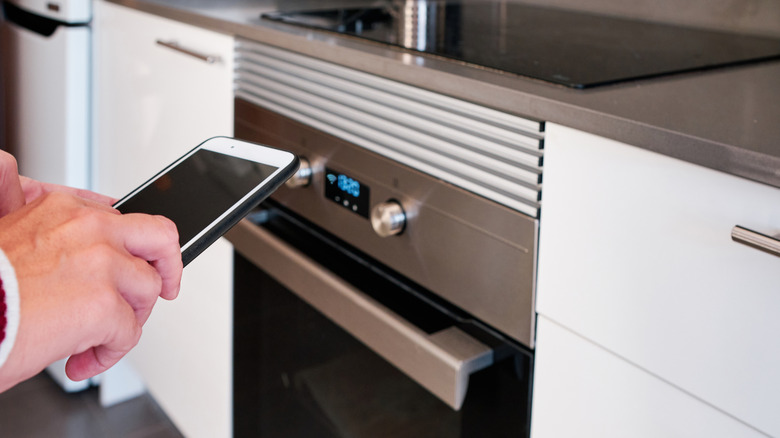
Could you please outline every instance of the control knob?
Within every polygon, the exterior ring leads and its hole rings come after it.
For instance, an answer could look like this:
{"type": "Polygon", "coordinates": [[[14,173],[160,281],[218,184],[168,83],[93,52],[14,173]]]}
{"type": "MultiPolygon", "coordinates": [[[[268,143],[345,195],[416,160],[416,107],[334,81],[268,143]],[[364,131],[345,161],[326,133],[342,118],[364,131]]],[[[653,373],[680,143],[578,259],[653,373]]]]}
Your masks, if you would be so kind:
{"type": "Polygon", "coordinates": [[[304,157],[299,157],[299,167],[296,173],[291,177],[285,183],[287,187],[292,188],[306,187],[311,183],[313,171],[309,160],[304,157]]]}
{"type": "Polygon", "coordinates": [[[399,234],[403,232],[405,228],[407,219],[406,214],[402,206],[398,201],[392,200],[387,201],[376,205],[372,208],[370,220],[373,228],[378,235],[382,237],[387,237],[399,234]]]}

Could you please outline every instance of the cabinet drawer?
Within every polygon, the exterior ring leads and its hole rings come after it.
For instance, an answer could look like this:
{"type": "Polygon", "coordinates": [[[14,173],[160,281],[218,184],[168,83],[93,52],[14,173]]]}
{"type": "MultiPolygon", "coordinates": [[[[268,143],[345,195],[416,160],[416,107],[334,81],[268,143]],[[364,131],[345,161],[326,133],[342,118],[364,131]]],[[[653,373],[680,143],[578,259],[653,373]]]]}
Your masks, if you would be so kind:
{"type": "Polygon", "coordinates": [[[763,437],[764,435],[609,352],[545,318],[539,317],[538,328],[531,438],[583,437],[614,438],[631,437],[635,438],[678,437],[692,438],[743,437],[763,437]]]}
{"type": "Polygon", "coordinates": [[[574,130],[549,124],[547,134],[538,284],[538,312],[769,435],[780,435],[780,419],[775,412],[780,403],[780,345],[776,338],[780,330],[780,258],[733,241],[730,235],[735,224],[769,235],[780,234],[780,190],[574,130]]]}

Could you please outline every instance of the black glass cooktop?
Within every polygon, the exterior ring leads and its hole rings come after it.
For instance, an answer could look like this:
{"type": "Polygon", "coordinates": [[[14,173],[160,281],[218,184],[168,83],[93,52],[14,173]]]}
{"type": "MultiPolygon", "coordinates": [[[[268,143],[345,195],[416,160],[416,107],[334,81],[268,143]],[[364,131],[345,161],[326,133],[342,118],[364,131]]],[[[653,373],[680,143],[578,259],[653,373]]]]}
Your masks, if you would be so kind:
{"type": "Polygon", "coordinates": [[[768,38],[647,22],[498,1],[477,2],[450,0],[398,0],[381,2],[370,7],[329,10],[280,12],[263,14],[264,18],[343,34],[388,44],[481,66],[577,88],[584,88],[630,80],[780,58],[780,40],[768,38]]]}

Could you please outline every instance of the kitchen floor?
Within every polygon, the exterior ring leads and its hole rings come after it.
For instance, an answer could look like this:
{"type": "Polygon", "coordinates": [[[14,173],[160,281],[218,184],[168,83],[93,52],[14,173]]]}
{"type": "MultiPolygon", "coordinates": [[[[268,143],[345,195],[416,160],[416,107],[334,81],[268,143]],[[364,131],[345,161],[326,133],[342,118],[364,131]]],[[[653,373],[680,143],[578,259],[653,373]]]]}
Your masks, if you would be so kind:
{"type": "Polygon", "coordinates": [[[4,437],[47,438],[51,437],[64,438],[120,437],[131,438],[182,438],[181,434],[151,397],[147,394],[107,408],[101,407],[98,400],[98,388],[92,388],[76,393],[66,394],[45,372],[5,392],[0,395],[0,436],[4,437]]]}

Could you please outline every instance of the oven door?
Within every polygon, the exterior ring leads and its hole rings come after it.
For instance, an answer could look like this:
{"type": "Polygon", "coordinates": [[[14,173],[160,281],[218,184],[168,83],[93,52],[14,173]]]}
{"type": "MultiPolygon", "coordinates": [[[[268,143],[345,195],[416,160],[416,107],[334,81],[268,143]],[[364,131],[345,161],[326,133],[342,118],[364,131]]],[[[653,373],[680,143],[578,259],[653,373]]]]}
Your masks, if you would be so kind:
{"type": "Polygon", "coordinates": [[[532,354],[422,289],[304,219],[270,201],[226,235],[236,247],[234,333],[234,436],[301,437],[523,437],[529,434],[532,354]]]}

